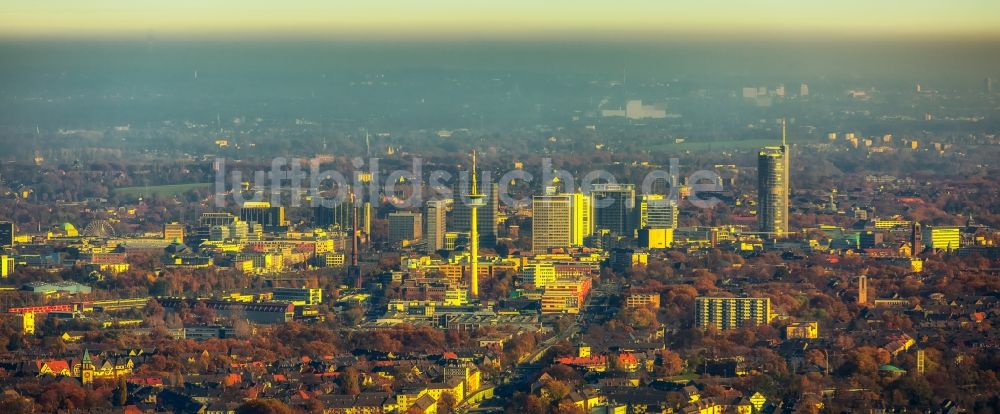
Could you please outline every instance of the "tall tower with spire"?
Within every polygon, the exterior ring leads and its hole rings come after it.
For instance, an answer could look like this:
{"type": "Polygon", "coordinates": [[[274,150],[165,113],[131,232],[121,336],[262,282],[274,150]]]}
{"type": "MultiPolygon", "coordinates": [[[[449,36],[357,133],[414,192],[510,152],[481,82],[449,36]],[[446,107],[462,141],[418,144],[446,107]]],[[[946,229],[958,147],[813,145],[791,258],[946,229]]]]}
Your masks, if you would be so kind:
{"type": "Polygon", "coordinates": [[[478,192],[477,182],[476,153],[473,149],[472,156],[471,185],[469,197],[470,216],[470,296],[473,298],[478,298],[479,291],[478,282],[478,249],[479,245],[478,222],[478,208],[485,205],[484,196],[478,192]]]}

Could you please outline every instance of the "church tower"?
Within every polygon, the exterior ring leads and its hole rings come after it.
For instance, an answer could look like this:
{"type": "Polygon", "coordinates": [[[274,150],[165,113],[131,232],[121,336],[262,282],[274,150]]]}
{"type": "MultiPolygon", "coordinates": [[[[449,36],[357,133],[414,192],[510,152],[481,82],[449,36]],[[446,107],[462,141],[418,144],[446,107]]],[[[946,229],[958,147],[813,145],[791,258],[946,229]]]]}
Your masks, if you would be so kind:
{"type": "Polygon", "coordinates": [[[85,349],[83,357],[81,363],[80,367],[81,383],[85,385],[92,384],[93,380],[95,367],[92,361],[91,357],[89,353],[89,349],[85,349]]]}

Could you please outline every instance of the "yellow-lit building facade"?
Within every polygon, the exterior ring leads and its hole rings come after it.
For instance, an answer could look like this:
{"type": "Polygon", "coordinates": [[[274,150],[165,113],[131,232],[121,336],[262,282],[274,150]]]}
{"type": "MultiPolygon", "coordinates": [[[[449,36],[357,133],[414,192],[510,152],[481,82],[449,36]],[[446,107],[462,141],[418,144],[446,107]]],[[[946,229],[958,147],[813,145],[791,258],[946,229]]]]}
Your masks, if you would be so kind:
{"type": "Polygon", "coordinates": [[[932,227],[927,227],[924,232],[924,240],[930,248],[939,251],[951,251],[959,248],[961,240],[960,231],[959,227],[947,227],[936,226],[932,227]]]}
{"type": "Polygon", "coordinates": [[[575,246],[582,246],[585,238],[591,235],[594,229],[593,212],[592,200],[590,196],[578,192],[571,195],[572,213],[571,244],[575,246]]]}
{"type": "Polygon", "coordinates": [[[785,331],[787,339],[818,339],[818,322],[811,321],[809,322],[796,322],[791,324],[786,327],[785,331]]]}
{"type": "Polygon", "coordinates": [[[626,307],[628,308],[649,307],[660,308],[660,295],[653,293],[651,294],[632,294],[626,297],[626,307]]]}
{"type": "Polygon", "coordinates": [[[5,278],[13,274],[15,267],[15,262],[14,258],[3,254],[0,258],[0,277],[5,278]]]}
{"type": "Polygon", "coordinates": [[[770,299],[765,297],[734,297],[730,298],[724,297],[697,297],[695,305],[696,309],[696,325],[701,328],[714,327],[721,330],[766,324],[770,323],[774,316],[771,311],[770,299]]]}

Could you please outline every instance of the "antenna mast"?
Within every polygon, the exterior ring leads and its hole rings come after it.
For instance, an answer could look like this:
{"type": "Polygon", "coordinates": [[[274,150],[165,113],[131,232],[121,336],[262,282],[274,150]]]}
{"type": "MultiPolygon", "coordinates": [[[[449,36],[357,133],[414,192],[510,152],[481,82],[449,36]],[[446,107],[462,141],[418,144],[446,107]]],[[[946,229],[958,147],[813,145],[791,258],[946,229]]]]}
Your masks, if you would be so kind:
{"type": "Polygon", "coordinates": [[[786,146],[786,119],[782,118],[781,122],[782,132],[782,147],[786,146]]]}

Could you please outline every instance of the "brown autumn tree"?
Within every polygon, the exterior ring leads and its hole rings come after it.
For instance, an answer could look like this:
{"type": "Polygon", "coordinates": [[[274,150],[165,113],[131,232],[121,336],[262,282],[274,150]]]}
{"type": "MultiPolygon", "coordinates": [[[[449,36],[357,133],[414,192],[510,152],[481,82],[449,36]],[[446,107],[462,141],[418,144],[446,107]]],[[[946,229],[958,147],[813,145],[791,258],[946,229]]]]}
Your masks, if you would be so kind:
{"type": "Polygon", "coordinates": [[[236,411],[237,414],[292,414],[293,410],[286,404],[280,401],[272,399],[256,399],[247,402],[238,407],[236,411]]]}

